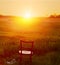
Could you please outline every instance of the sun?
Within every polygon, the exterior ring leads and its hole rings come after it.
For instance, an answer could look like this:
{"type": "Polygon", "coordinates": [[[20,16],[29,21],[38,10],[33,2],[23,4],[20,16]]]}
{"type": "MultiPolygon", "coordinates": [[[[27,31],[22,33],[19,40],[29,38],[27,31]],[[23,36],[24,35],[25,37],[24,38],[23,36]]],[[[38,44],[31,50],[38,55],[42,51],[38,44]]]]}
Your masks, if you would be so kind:
{"type": "Polygon", "coordinates": [[[24,14],[24,18],[29,19],[27,18],[31,18],[31,13],[27,12],[24,14]]]}

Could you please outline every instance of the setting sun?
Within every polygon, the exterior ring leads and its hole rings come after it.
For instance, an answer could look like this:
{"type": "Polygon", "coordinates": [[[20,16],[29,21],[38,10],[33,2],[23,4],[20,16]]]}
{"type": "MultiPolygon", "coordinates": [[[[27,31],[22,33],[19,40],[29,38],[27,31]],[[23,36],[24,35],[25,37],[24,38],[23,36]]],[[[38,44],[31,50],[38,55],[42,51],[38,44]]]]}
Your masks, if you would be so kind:
{"type": "Polygon", "coordinates": [[[30,11],[26,11],[23,15],[22,22],[23,20],[24,25],[32,23],[31,21],[32,17],[32,13],[30,11]]]}
{"type": "Polygon", "coordinates": [[[31,13],[30,12],[26,12],[23,17],[27,19],[30,18],[31,18],[31,13]]]}

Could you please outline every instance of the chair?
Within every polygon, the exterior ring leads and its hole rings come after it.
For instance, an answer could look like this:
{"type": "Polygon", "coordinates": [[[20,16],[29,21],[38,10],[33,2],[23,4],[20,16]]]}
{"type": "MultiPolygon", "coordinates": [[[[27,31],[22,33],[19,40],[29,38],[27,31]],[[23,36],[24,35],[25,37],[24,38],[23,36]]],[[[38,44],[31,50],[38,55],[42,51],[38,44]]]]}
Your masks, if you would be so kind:
{"type": "Polygon", "coordinates": [[[26,41],[20,40],[20,50],[19,51],[21,64],[22,65],[23,57],[23,55],[26,55],[30,57],[30,64],[32,64],[32,60],[33,50],[33,46],[34,42],[32,41],[26,41]]]}

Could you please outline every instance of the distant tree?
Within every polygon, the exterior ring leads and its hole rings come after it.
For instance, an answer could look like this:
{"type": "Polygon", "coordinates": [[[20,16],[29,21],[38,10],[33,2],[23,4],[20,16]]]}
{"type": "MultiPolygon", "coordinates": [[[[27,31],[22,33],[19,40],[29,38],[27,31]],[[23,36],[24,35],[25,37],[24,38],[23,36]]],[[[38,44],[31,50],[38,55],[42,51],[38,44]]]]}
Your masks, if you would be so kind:
{"type": "Polygon", "coordinates": [[[60,18],[60,15],[55,16],[58,18],[60,18]]]}
{"type": "Polygon", "coordinates": [[[55,16],[54,15],[50,15],[50,18],[55,18],[55,16]]]}
{"type": "Polygon", "coordinates": [[[0,15],[1,18],[3,15],[0,15]]]}
{"type": "Polygon", "coordinates": [[[60,15],[53,14],[55,15],[51,15],[48,17],[53,18],[60,18],[60,15]]]}

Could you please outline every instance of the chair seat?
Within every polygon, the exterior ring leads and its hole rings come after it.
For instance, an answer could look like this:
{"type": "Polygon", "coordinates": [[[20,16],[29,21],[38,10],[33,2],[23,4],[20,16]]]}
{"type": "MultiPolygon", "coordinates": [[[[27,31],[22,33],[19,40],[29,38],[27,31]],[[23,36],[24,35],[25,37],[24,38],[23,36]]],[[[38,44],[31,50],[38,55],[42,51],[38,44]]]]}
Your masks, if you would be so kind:
{"type": "MultiPolygon", "coordinates": [[[[22,50],[22,54],[32,54],[30,53],[34,54],[33,53],[32,51],[22,50]]],[[[19,53],[21,53],[21,50],[19,50],[19,53]]]]}

